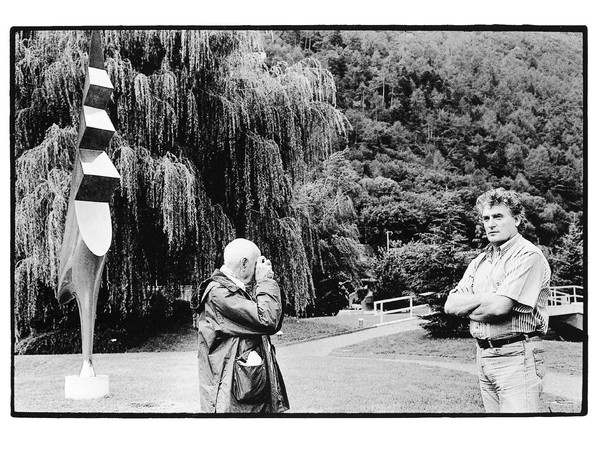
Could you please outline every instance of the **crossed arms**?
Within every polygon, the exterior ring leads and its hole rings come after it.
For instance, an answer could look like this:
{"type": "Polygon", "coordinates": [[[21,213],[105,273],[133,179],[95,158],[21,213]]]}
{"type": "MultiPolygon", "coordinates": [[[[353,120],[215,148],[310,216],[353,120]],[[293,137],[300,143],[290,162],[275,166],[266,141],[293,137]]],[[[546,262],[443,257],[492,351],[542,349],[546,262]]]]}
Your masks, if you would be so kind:
{"type": "Polygon", "coordinates": [[[473,281],[482,256],[475,259],[470,263],[462,279],[455,289],[451,291],[444,306],[445,313],[463,317],[468,317],[472,320],[479,322],[491,323],[500,321],[506,318],[513,310],[522,313],[527,313],[532,311],[536,304],[543,285],[546,268],[543,257],[539,252],[525,252],[507,266],[503,279],[495,287],[489,286],[493,291],[473,293],[473,281]]]}
{"type": "Polygon", "coordinates": [[[492,323],[501,320],[510,313],[514,306],[515,302],[510,298],[505,296],[492,293],[473,294],[467,293],[451,292],[444,306],[444,310],[448,314],[464,317],[468,317],[472,320],[480,322],[492,323]]]}

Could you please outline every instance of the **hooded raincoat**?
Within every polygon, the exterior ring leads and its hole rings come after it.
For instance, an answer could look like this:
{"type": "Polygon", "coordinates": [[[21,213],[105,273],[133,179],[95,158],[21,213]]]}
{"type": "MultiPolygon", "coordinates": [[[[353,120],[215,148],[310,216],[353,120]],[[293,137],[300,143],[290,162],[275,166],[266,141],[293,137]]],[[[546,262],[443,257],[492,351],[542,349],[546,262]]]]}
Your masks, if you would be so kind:
{"type": "Polygon", "coordinates": [[[281,328],[283,315],[279,286],[275,280],[268,278],[258,281],[253,296],[240,288],[220,270],[216,270],[210,278],[204,281],[193,297],[191,306],[198,314],[198,360],[201,413],[279,413],[290,409],[284,383],[275,356],[275,350],[268,336],[275,333],[281,328]],[[263,362],[258,366],[246,367],[244,363],[250,351],[256,351],[263,362]]]}

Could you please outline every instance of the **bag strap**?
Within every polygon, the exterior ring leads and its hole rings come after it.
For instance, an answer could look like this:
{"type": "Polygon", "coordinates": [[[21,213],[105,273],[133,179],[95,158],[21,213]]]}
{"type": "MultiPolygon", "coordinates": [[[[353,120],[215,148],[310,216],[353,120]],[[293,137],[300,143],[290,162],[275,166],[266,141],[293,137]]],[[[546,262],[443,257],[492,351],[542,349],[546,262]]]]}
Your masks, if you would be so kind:
{"type": "Polygon", "coordinates": [[[201,303],[204,303],[210,291],[218,284],[216,281],[212,280],[208,285],[205,290],[202,296],[201,303]]]}
{"type": "Polygon", "coordinates": [[[202,309],[207,297],[209,293],[218,283],[212,279],[208,279],[203,282],[200,287],[192,297],[190,301],[190,305],[191,309],[197,312],[202,309]],[[202,292],[202,296],[199,300],[199,293],[202,292]]]}

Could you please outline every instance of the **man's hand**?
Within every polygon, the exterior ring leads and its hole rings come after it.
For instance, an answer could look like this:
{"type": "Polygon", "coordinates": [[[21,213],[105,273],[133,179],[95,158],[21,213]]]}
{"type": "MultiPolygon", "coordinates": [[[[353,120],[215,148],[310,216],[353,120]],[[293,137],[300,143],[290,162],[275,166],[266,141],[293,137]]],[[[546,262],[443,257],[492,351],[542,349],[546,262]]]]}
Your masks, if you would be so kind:
{"type": "Polygon", "coordinates": [[[446,314],[455,315],[461,317],[467,317],[476,309],[481,305],[483,299],[481,294],[478,295],[470,293],[463,293],[451,292],[448,297],[444,307],[446,314]]]}
{"type": "Polygon", "coordinates": [[[271,262],[262,255],[257,261],[255,272],[256,282],[266,278],[273,278],[274,274],[272,269],[271,262]]]}
{"type": "Polygon", "coordinates": [[[485,296],[480,306],[471,312],[469,316],[470,319],[475,321],[489,323],[498,322],[496,321],[504,320],[514,307],[515,301],[505,296],[493,294],[485,296]]]}

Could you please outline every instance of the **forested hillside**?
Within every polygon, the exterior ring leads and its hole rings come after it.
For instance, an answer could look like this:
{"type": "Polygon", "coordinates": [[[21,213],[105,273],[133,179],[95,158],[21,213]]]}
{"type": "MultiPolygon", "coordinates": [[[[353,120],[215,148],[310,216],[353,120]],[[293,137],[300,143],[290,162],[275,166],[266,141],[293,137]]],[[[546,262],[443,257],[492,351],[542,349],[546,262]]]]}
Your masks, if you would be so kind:
{"type": "MultiPolygon", "coordinates": [[[[343,291],[358,288],[361,278],[376,278],[375,295],[380,298],[409,292],[446,291],[458,280],[469,260],[486,242],[473,209],[476,197],[489,188],[502,186],[522,191],[528,216],[522,233],[543,248],[553,268],[553,284],[583,283],[584,155],[583,104],[583,37],[581,33],[360,30],[270,30],[266,31],[188,30],[105,30],[104,34],[106,67],[115,89],[108,113],[117,131],[108,152],[123,178],[111,203],[114,231],[100,294],[97,325],[136,334],[176,314],[181,285],[195,285],[219,264],[224,243],[238,235],[255,240],[272,260],[283,289],[288,314],[332,313],[347,303],[343,291]]],[[[24,31],[15,33],[13,86],[15,195],[14,309],[17,339],[60,328],[78,328],[76,305],[58,306],[54,294],[77,132],[89,38],[85,31],[24,31]]]]}
{"type": "Polygon", "coordinates": [[[579,33],[521,32],[295,30],[272,32],[266,50],[271,64],[314,57],[332,72],[337,86],[337,103],[353,126],[343,158],[345,184],[342,190],[352,202],[360,242],[385,251],[389,234],[394,252],[380,252],[374,263],[380,282],[376,295],[381,297],[413,291],[446,290],[457,280],[474,250],[487,244],[473,209],[476,197],[490,187],[506,187],[523,193],[528,219],[521,233],[543,247],[553,267],[553,284],[582,283],[583,269],[582,227],[584,190],[583,167],[583,35],[579,33]]]}

